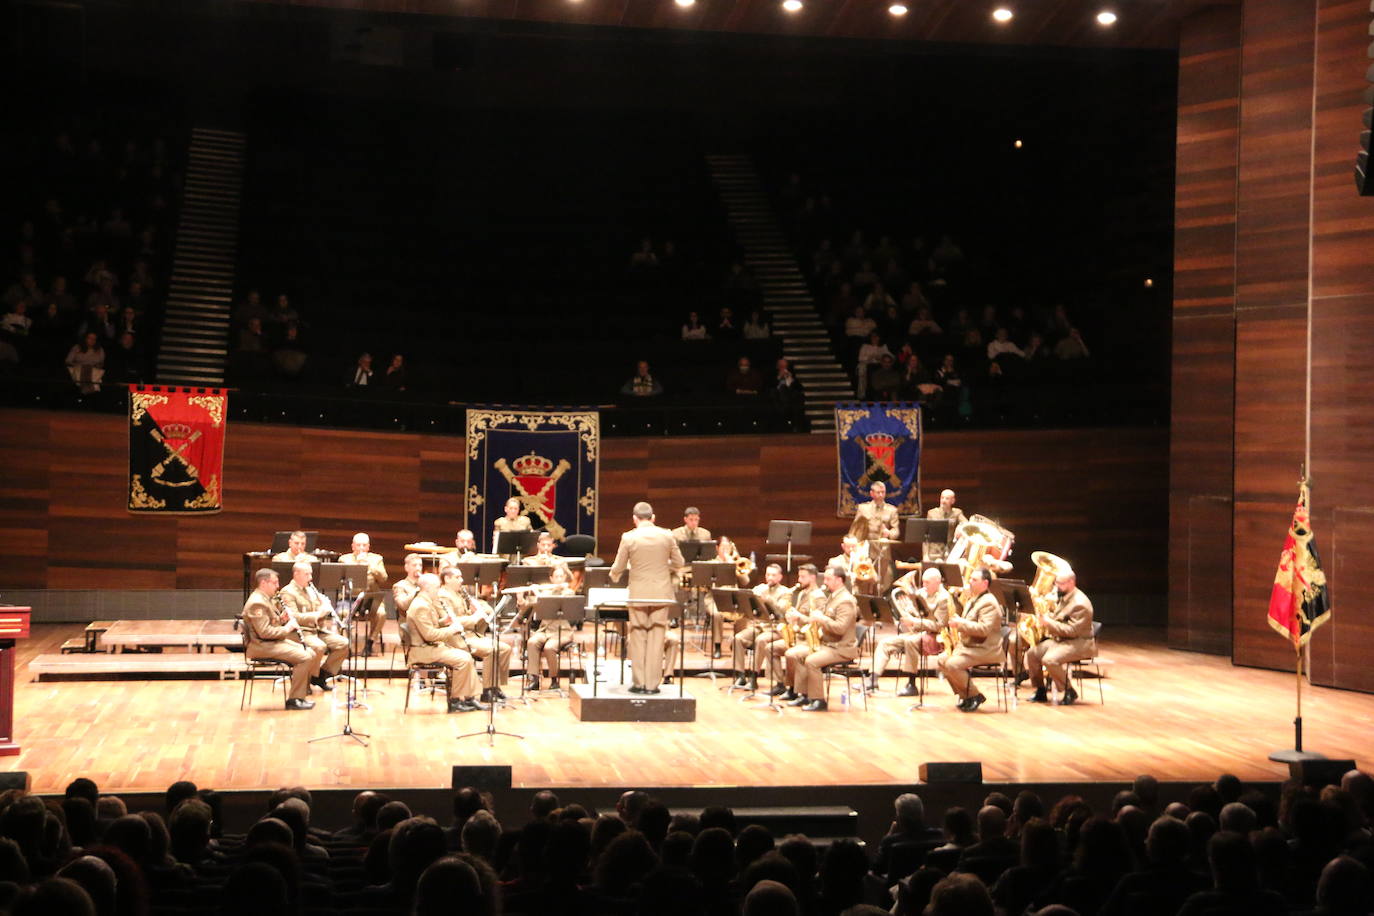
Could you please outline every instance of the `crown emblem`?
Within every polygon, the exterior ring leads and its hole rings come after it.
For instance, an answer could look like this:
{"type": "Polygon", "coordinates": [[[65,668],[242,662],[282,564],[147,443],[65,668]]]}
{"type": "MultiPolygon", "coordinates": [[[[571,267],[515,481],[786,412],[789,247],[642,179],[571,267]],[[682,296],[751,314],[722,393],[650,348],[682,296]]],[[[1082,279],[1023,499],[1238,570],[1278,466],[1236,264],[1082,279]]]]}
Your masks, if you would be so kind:
{"type": "Polygon", "coordinates": [[[538,456],[532,452],[517,459],[512,464],[515,473],[520,476],[527,476],[542,477],[549,476],[554,466],[553,462],[546,458],[538,456]]]}
{"type": "Polygon", "coordinates": [[[890,446],[895,442],[895,437],[888,433],[881,432],[871,434],[866,437],[867,444],[877,447],[890,446]]]}
{"type": "Polygon", "coordinates": [[[169,439],[185,439],[191,437],[193,430],[189,424],[178,422],[162,424],[161,428],[164,438],[169,439]]]}

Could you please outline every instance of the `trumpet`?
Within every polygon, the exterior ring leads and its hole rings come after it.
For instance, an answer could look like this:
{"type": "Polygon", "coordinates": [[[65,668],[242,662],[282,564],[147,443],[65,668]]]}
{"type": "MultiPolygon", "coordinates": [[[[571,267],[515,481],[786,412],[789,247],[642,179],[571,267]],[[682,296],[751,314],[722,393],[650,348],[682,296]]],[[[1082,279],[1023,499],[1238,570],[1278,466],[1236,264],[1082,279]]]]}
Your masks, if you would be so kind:
{"type": "Polygon", "coordinates": [[[735,563],[737,577],[747,581],[755,569],[755,563],[751,558],[741,556],[733,541],[727,538],[722,537],[722,542],[729,544],[727,548],[721,551],[720,557],[722,561],[735,563]]]}

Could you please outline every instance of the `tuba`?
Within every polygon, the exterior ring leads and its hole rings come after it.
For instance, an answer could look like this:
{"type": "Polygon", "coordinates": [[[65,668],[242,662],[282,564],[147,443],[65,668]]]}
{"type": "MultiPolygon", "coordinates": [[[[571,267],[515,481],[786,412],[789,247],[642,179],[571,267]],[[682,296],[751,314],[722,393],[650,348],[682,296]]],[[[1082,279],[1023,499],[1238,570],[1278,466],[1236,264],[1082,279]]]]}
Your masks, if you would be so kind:
{"type": "Polygon", "coordinates": [[[919,603],[902,585],[898,584],[893,586],[889,596],[889,600],[894,612],[895,621],[900,628],[901,620],[910,617],[924,616],[919,603]]]}
{"type": "Polygon", "coordinates": [[[1028,646],[1034,646],[1047,637],[1039,616],[1052,612],[1056,601],[1054,596],[1056,579],[1071,569],[1068,563],[1056,555],[1043,551],[1033,551],[1030,557],[1038,569],[1030,585],[1035,613],[1022,616],[1017,625],[1018,633],[1028,646]]]}

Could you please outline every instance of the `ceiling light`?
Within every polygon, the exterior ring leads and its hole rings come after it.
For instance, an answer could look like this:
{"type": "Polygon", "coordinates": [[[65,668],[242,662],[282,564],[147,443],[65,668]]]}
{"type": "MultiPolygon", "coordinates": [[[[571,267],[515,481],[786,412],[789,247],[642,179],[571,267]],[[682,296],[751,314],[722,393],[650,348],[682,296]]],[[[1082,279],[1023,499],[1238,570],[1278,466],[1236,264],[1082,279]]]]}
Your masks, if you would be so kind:
{"type": "Polygon", "coordinates": [[[1109,10],[1103,10],[1097,14],[1096,19],[1099,24],[1103,26],[1110,26],[1116,23],[1118,17],[1115,13],[1109,10]]]}
{"type": "Polygon", "coordinates": [[[1019,149],[1023,148],[1023,141],[1019,138],[1014,141],[1014,148],[1019,149]]]}
{"type": "Polygon", "coordinates": [[[694,5],[695,0],[675,0],[676,4],[677,5],[682,8],[688,8],[694,5]]]}
{"type": "Polygon", "coordinates": [[[888,11],[891,15],[899,17],[907,14],[908,8],[906,4],[899,2],[890,4],[888,11]]]}
{"type": "Polygon", "coordinates": [[[802,0],[783,0],[782,7],[787,13],[795,13],[801,11],[803,7],[802,0]]]}
{"type": "Polygon", "coordinates": [[[1005,23],[1011,21],[1014,14],[1009,8],[1002,7],[994,10],[992,14],[994,20],[1000,23],[1005,23]]]}

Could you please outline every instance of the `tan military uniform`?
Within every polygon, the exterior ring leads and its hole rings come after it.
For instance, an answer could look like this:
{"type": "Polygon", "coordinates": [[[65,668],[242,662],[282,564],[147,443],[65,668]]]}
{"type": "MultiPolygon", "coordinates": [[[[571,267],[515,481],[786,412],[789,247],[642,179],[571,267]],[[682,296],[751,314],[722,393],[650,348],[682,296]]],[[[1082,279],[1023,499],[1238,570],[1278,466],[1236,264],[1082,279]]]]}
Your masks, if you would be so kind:
{"type": "Polygon", "coordinates": [[[392,597],[398,622],[405,622],[408,610],[413,600],[420,595],[420,587],[417,580],[412,580],[408,578],[403,578],[392,585],[392,597]]]}
{"type": "Polygon", "coordinates": [[[914,615],[902,614],[903,622],[909,622],[910,632],[902,632],[884,639],[878,644],[874,672],[875,676],[881,674],[890,662],[892,655],[900,655],[899,670],[912,674],[919,673],[922,655],[937,655],[940,650],[934,635],[945,627],[953,602],[949,592],[942,587],[937,592],[934,597],[928,596],[923,588],[912,596],[918,605],[918,613],[914,615]]]}
{"type": "Polygon", "coordinates": [[[664,645],[669,617],[667,605],[674,602],[676,576],[685,563],[672,531],[650,524],[636,527],[623,534],[615,560],[609,572],[610,581],[618,582],[629,569],[628,596],[631,602],[629,613],[628,655],[631,661],[634,686],[650,690],[657,689],[662,680],[664,645]],[[662,601],[661,605],[651,602],[662,601]]]}
{"type": "Polygon", "coordinates": [[[302,589],[293,581],[280,589],[278,594],[301,626],[302,639],[306,646],[323,655],[322,672],[328,676],[337,676],[348,653],[348,640],[327,627],[333,627],[332,609],[327,598],[312,585],[302,589]]]}
{"type": "Polygon", "coordinates": [[[286,662],[292,666],[288,699],[306,699],[309,691],[309,679],[319,673],[322,655],[303,644],[299,630],[287,629],[290,616],[279,609],[274,601],[256,589],[249,597],[242,611],[246,638],[246,654],[248,658],[272,659],[286,662]]]}
{"type": "MultiPolygon", "coordinates": [[[[859,505],[849,533],[861,542],[874,541],[888,537],[888,531],[899,527],[899,515],[896,507],[886,503],[878,504],[871,500],[859,505]]],[[[889,547],[870,546],[870,554],[878,575],[877,592],[886,592],[892,582],[892,567],[889,547]]]]}
{"type": "Polygon", "coordinates": [[[511,657],[511,646],[497,642],[488,634],[489,628],[484,614],[491,614],[491,607],[485,602],[475,598],[470,605],[459,592],[441,587],[438,597],[441,614],[456,620],[462,630],[460,636],[450,641],[450,645],[468,652],[475,659],[481,662],[482,684],[484,688],[503,686],[508,682],[511,657]]]}
{"type": "Polygon", "coordinates": [[[480,690],[473,655],[462,647],[462,626],[443,612],[438,601],[420,593],[410,604],[406,619],[410,632],[410,647],[407,656],[408,663],[439,663],[449,668],[449,699],[474,699],[480,690]]]}
{"type": "Polygon", "coordinates": [[[854,596],[846,589],[842,588],[827,597],[823,606],[812,611],[811,626],[820,628],[821,647],[813,653],[803,639],[785,653],[787,684],[798,694],[816,700],[824,698],[824,679],[822,669],[827,666],[855,659],[858,655],[857,629],[858,612],[854,596]]]}
{"type": "Polygon", "coordinates": [[[1067,663],[1096,655],[1096,647],[1093,635],[1093,607],[1090,600],[1080,589],[1075,589],[1058,599],[1055,609],[1045,617],[1045,628],[1048,638],[1025,651],[1024,659],[1032,684],[1037,688],[1044,686],[1044,674],[1046,670],[1056,686],[1062,691],[1067,684],[1067,663]]]}
{"type": "Polygon", "coordinates": [[[378,553],[366,552],[360,555],[349,553],[340,557],[339,562],[348,565],[365,565],[368,570],[365,590],[358,597],[378,599],[374,602],[369,623],[373,635],[380,638],[386,614],[382,599],[387,590],[387,574],[383,559],[378,553]]]}
{"type": "Polygon", "coordinates": [[[711,532],[700,525],[695,530],[689,530],[685,524],[672,529],[672,534],[675,540],[680,541],[707,541],[712,540],[711,532]]]}
{"type": "Polygon", "coordinates": [[[958,696],[966,699],[970,697],[968,668],[977,665],[1001,663],[1003,656],[1002,634],[1003,618],[1001,607],[990,590],[972,600],[961,616],[970,623],[959,628],[962,643],[949,655],[942,654],[937,660],[937,665],[944,674],[953,692],[958,696]]]}
{"type": "MultiPolygon", "coordinates": [[[[748,668],[761,672],[765,661],[769,664],[770,670],[769,676],[776,680],[783,677],[779,658],[772,653],[768,644],[783,639],[776,626],[766,627],[752,624],[744,629],[737,629],[733,638],[732,662],[736,672],[743,672],[748,668]],[[762,637],[764,644],[758,647],[754,666],[745,659],[754,651],[756,642],[762,637]]],[[[771,587],[766,584],[761,584],[753,588],[753,593],[768,601],[772,601],[782,613],[792,607],[791,590],[781,584],[771,587]]]]}
{"type": "MultiPolygon", "coordinates": [[[[558,622],[538,621],[532,625],[532,632],[526,642],[525,665],[527,674],[538,676],[541,671],[540,660],[551,677],[556,679],[560,672],[559,653],[572,647],[575,642],[575,630],[567,624],[559,626],[558,622]]],[[[576,594],[570,586],[563,585],[554,587],[541,587],[540,595],[555,596],[567,596],[576,594]]],[[[532,608],[528,613],[533,614],[532,608]]]]}
{"type": "Polygon", "coordinates": [[[319,562],[318,557],[309,552],[303,551],[298,554],[293,554],[288,550],[278,553],[272,557],[272,562],[284,562],[295,563],[304,560],[313,563],[319,562]]]}
{"type": "MultiPolygon", "coordinates": [[[[532,530],[533,526],[529,517],[522,514],[512,521],[503,515],[493,523],[494,531],[497,533],[532,530]]],[[[503,555],[508,559],[514,559],[514,553],[503,555]]],[[[498,544],[493,543],[490,549],[495,552],[498,544]]]]}
{"type": "MultiPolygon", "coordinates": [[[[968,522],[967,518],[959,507],[953,507],[947,511],[937,506],[927,511],[926,516],[927,520],[953,520],[955,530],[968,522]]],[[[943,543],[938,544],[928,544],[928,559],[935,561],[943,560],[947,555],[948,544],[943,543]]]]}
{"type": "Polygon", "coordinates": [[[528,566],[551,567],[567,562],[567,558],[561,557],[554,554],[539,554],[537,553],[522,559],[521,565],[528,566]]]}

